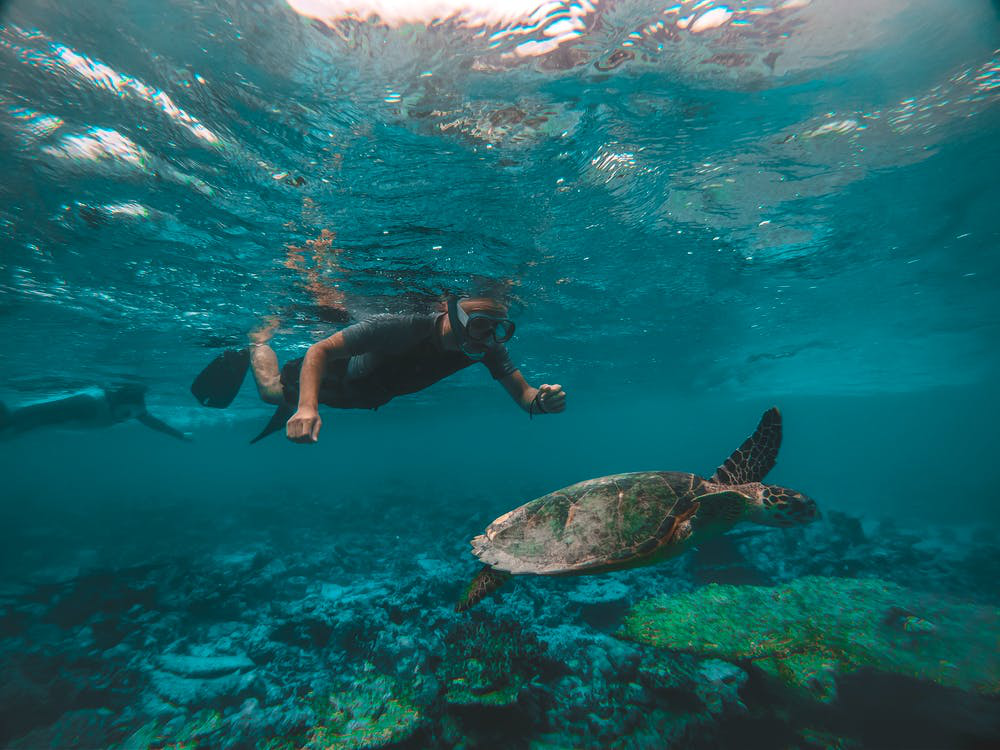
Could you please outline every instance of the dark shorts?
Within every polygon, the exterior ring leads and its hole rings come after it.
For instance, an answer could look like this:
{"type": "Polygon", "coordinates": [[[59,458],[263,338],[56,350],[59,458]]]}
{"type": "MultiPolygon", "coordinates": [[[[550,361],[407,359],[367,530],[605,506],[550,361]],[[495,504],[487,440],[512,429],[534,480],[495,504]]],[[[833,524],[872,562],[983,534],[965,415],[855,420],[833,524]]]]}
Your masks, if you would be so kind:
{"type": "MultiPolygon", "coordinates": [[[[341,408],[375,409],[390,399],[370,393],[363,388],[349,382],[346,376],[349,359],[337,359],[328,364],[320,389],[319,402],[330,407],[341,408]]],[[[281,381],[285,402],[294,405],[298,402],[300,375],[303,357],[287,362],[281,370],[281,381]]]]}

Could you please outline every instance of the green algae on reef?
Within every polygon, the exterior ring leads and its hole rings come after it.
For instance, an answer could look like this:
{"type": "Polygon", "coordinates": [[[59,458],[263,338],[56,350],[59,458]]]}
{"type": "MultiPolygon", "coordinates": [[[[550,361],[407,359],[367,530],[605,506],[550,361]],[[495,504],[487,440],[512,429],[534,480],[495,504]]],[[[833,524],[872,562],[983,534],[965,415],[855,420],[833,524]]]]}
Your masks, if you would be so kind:
{"type": "Polygon", "coordinates": [[[478,622],[460,622],[446,635],[446,650],[440,673],[445,688],[444,701],[449,706],[464,706],[501,707],[516,704],[523,690],[537,677],[540,661],[545,649],[535,636],[524,630],[516,622],[502,620],[478,622]]]}
{"type": "Polygon", "coordinates": [[[142,726],[131,735],[119,746],[117,750],[188,750],[210,744],[209,737],[223,727],[221,714],[214,710],[203,710],[181,723],[152,721],[142,726]]]}
{"type": "Polygon", "coordinates": [[[310,730],[304,746],[307,750],[372,750],[396,744],[412,737],[425,721],[422,712],[412,701],[408,690],[390,677],[370,671],[353,683],[349,689],[332,693],[317,711],[317,724],[310,730]]]}
{"type": "Polygon", "coordinates": [[[763,672],[819,701],[830,702],[836,699],[836,676],[867,668],[987,695],[1000,694],[1000,615],[997,608],[950,601],[877,579],[805,577],[780,587],[709,585],[695,592],[654,597],[641,601],[631,609],[618,635],[624,638],[662,648],[711,656],[732,661],[749,661],[763,672]]]}

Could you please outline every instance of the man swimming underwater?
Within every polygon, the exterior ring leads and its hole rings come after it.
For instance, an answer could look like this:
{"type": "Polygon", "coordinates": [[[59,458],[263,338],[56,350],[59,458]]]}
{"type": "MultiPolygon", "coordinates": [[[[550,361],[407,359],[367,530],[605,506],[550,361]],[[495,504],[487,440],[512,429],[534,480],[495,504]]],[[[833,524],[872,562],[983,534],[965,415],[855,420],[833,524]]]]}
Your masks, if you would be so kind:
{"type": "Polygon", "coordinates": [[[252,443],[285,426],[287,439],[297,443],[316,443],[322,424],[317,405],[322,404],[336,408],[376,409],[395,397],[416,392],[477,362],[483,363],[513,399],[528,415],[563,412],[566,395],[559,384],[531,387],[512,362],[504,345],[514,333],[515,325],[507,316],[507,307],[494,299],[482,297],[461,299],[449,297],[446,312],[405,315],[378,315],[346,328],[313,345],[303,357],[287,363],[280,371],[276,354],[267,343],[258,342],[241,351],[228,351],[216,359],[196,379],[191,392],[206,406],[225,407],[234,399],[248,366],[252,369],[261,399],[278,407],[268,424],[252,443]]]}
{"type": "Polygon", "coordinates": [[[127,384],[112,388],[95,388],[75,395],[33,404],[10,411],[0,403],[0,437],[10,437],[43,427],[65,427],[81,429],[97,429],[106,427],[134,418],[145,426],[178,439],[188,441],[190,437],[153,416],[148,412],[145,402],[146,386],[127,384]]]}

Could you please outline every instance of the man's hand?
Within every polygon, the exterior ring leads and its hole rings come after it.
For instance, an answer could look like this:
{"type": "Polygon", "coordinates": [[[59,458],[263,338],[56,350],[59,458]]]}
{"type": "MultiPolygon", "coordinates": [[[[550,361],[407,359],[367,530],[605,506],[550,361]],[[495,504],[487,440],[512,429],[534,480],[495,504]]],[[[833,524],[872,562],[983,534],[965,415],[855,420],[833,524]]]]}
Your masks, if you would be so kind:
{"type": "Polygon", "coordinates": [[[286,422],[286,435],[289,440],[298,443],[313,443],[317,442],[322,421],[316,409],[300,409],[286,422]]]}
{"type": "Polygon", "coordinates": [[[538,389],[538,405],[544,413],[558,413],[565,410],[565,403],[566,395],[560,384],[542,384],[538,389]]]}

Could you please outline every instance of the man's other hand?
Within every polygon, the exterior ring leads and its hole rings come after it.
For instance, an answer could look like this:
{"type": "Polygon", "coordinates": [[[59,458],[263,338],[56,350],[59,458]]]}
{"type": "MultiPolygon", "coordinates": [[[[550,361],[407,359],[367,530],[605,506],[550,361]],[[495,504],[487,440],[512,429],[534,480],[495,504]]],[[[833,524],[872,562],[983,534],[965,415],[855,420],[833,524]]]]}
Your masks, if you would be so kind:
{"type": "Polygon", "coordinates": [[[303,410],[299,409],[286,423],[286,437],[294,443],[314,443],[318,441],[318,436],[322,422],[317,410],[303,410]]]}

